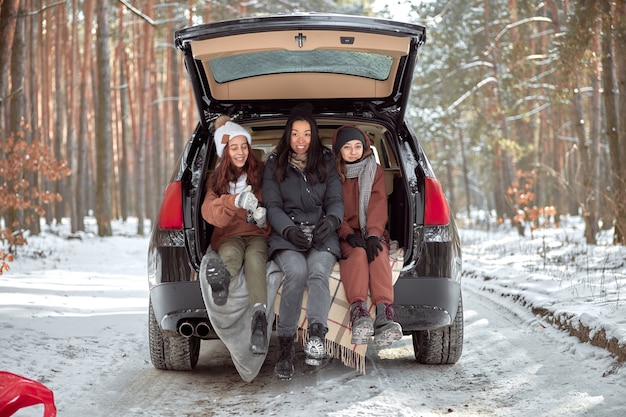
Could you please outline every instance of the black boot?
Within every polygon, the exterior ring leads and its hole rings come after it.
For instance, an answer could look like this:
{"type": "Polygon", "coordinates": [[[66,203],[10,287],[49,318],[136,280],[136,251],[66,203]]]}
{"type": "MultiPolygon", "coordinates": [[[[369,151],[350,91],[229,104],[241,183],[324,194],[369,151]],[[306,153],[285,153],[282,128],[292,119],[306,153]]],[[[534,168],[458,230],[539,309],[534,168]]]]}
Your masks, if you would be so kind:
{"type": "Polygon", "coordinates": [[[275,368],[275,375],[280,379],[291,379],[294,372],[293,360],[295,352],[294,345],[294,337],[284,337],[278,336],[279,343],[279,347],[277,361],[275,368]]]}
{"type": "Polygon", "coordinates": [[[254,307],[252,318],[251,331],[251,343],[250,348],[253,353],[261,355],[267,353],[267,328],[266,309],[265,305],[258,303],[254,307]]]}
{"type": "Polygon", "coordinates": [[[229,286],[231,279],[231,275],[224,265],[220,256],[215,251],[208,249],[203,260],[205,267],[202,272],[211,288],[213,301],[217,306],[221,306],[225,304],[227,300],[229,291],[229,286]]]}
{"type": "Polygon", "coordinates": [[[322,364],[322,359],[326,358],[325,343],[325,336],[328,329],[320,323],[314,323],[309,326],[309,338],[304,348],[306,355],[305,363],[309,365],[317,366],[322,364]]]}

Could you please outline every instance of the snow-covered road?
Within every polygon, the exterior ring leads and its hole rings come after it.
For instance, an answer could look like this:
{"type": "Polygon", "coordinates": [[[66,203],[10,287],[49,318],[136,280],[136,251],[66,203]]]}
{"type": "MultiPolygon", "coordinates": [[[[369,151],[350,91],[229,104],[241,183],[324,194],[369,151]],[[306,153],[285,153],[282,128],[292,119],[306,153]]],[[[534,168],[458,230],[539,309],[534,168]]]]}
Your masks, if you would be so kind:
{"type": "MultiPolygon", "coordinates": [[[[204,342],[197,368],[191,372],[158,371],[150,365],[147,337],[147,286],[145,272],[146,238],[118,237],[104,239],[86,238],[82,241],[52,240],[55,250],[36,262],[25,258],[15,263],[10,274],[0,276],[0,368],[38,380],[53,389],[60,417],[139,416],[331,416],[530,416],[534,417],[575,416],[614,417],[626,414],[626,382],[621,369],[606,350],[588,345],[550,325],[513,300],[482,289],[485,283],[475,270],[464,278],[465,344],[460,362],[449,366],[424,366],[414,360],[411,337],[405,337],[390,348],[378,350],[370,345],[365,376],[335,360],[315,369],[304,365],[303,352],[296,354],[296,374],[291,381],[278,381],[272,376],[277,339],[273,339],[267,362],[253,383],[242,382],[220,340],[204,342]]],[[[17,417],[42,416],[40,406],[18,411],[17,417]]]]}
{"type": "MultiPolygon", "coordinates": [[[[626,413],[623,394],[626,390],[624,379],[609,374],[613,362],[603,350],[585,345],[539,321],[524,309],[475,292],[469,282],[465,289],[466,337],[462,360],[454,366],[425,366],[414,362],[411,337],[406,337],[394,347],[377,351],[372,345],[368,353],[367,374],[363,377],[335,360],[318,369],[305,366],[302,351],[297,356],[295,377],[290,381],[277,381],[272,377],[273,354],[254,383],[242,382],[230,362],[227,352],[220,341],[205,342],[198,368],[190,373],[158,371],[145,363],[145,357],[130,361],[116,378],[111,378],[102,392],[91,399],[96,409],[107,410],[101,415],[135,416],[298,416],[307,415],[330,416],[432,416],[452,415],[465,416],[577,416],[612,417],[626,413]]],[[[74,416],[93,415],[93,409],[76,406],[76,410],[69,407],[63,415],[74,416]]]]}

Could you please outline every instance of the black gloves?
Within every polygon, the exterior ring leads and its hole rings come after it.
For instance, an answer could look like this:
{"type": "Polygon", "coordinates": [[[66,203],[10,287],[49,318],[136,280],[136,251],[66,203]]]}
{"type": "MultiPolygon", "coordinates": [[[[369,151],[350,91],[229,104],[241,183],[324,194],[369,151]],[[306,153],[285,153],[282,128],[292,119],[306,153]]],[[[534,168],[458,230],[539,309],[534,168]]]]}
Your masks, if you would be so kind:
{"type": "Polygon", "coordinates": [[[287,240],[288,240],[299,249],[307,249],[310,247],[310,243],[308,239],[304,233],[298,228],[294,226],[287,228],[285,233],[287,240]]]}
{"type": "Polygon", "coordinates": [[[286,239],[288,240],[299,249],[309,249],[313,244],[318,246],[323,245],[330,236],[332,232],[336,230],[339,224],[338,220],[333,216],[328,216],[318,222],[313,230],[312,242],[303,231],[297,227],[290,227],[286,229],[285,234],[286,239]]]}
{"type": "Polygon", "coordinates": [[[333,216],[327,216],[317,223],[314,232],[313,243],[318,244],[322,244],[328,239],[332,232],[336,230],[339,225],[337,219],[333,216]]]}
{"type": "Polygon", "coordinates": [[[383,249],[379,239],[377,236],[368,236],[366,243],[366,250],[368,262],[372,262],[379,252],[383,249]]]}
{"type": "Polygon", "coordinates": [[[354,248],[356,247],[360,247],[366,249],[366,243],[364,239],[362,237],[355,233],[346,236],[345,240],[354,248]]]}

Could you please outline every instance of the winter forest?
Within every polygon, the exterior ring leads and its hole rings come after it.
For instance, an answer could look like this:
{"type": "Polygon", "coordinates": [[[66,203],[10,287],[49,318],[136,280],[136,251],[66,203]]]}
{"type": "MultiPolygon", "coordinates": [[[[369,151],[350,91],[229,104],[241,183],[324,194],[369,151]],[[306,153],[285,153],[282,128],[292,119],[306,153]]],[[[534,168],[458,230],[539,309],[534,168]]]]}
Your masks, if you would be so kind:
{"type": "Polygon", "coordinates": [[[443,184],[454,212],[475,225],[485,219],[471,218],[476,208],[490,214],[489,221],[509,221],[522,235],[539,227],[557,227],[560,215],[577,214],[585,220],[585,241],[593,245],[599,230],[615,228],[614,244],[626,244],[626,93],[626,58],[626,0],[458,0],[388,1],[351,0],[263,1],[188,0],[183,2],[155,0],[0,0],[0,274],[11,258],[11,248],[24,243],[24,235],[38,233],[42,217],[47,224],[70,218],[72,232],[84,230],[84,216],[95,216],[99,236],[110,236],[112,219],[138,218],[138,234],[143,235],[144,219],[155,219],[162,193],[174,165],[199,119],[181,57],[172,43],[174,31],[192,25],[263,14],[315,11],[394,18],[426,26],[428,40],[421,50],[407,114],[443,184]]]}

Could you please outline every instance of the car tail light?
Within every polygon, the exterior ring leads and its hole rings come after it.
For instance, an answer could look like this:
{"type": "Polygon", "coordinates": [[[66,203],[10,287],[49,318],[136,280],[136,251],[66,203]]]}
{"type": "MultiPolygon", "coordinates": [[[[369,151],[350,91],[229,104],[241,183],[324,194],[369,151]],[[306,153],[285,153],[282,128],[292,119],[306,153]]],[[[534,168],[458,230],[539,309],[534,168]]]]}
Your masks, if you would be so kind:
{"type": "Polygon", "coordinates": [[[424,226],[446,225],[449,224],[449,207],[440,183],[437,179],[428,177],[425,180],[425,201],[424,226]]]}
{"type": "Polygon", "coordinates": [[[182,192],[181,181],[176,181],[171,183],[167,186],[162,204],[160,209],[158,225],[161,230],[183,230],[182,192]]]}

